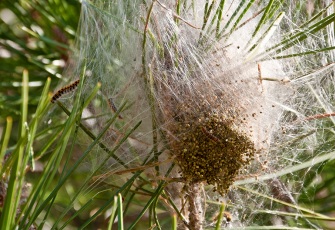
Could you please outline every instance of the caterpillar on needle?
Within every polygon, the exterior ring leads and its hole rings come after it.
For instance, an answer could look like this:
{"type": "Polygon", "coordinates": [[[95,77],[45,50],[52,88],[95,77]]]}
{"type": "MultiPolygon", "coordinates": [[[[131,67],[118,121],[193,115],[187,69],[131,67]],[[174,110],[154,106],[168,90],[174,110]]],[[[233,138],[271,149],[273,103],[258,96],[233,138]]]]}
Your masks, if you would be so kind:
{"type": "MultiPolygon", "coordinates": [[[[108,98],[108,104],[113,111],[115,113],[116,113],[118,109],[117,108],[113,101],[113,98],[108,98]]],[[[123,118],[119,113],[118,117],[119,119],[123,119],[123,118]]]]}
{"type": "Polygon", "coordinates": [[[56,92],[51,99],[51,103],[53,103],[59,98],[63,95],[70,92],[74,91],[78,85],[80,80],[79,79],[74,82],[66,86],[65,86],[56,92]]]}

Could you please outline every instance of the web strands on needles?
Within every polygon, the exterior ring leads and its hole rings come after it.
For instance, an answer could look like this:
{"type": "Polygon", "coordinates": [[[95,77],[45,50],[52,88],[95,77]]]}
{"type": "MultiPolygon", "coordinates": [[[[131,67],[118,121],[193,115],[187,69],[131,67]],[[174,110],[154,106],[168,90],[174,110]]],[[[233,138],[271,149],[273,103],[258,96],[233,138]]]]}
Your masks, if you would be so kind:
{"type": "MultiPolygon", "coordinates": [[[[146,24],[139,24],[139,18],[132,16],[130,25],[126,10],[120,5],[117,10],[110,8],[111,13],[107,15],[108,8],[102,12],[93,7],[85,7],[86,16],[91,19],[84,22],[81,34],[84,38],[80,45],[82,54],[88,57],[87,69],[92,72],[87,81],[102,81],[102,91],[105,96],[115,98],[116,104],[128,99],[135,109],[140,106],[142,110],[130,110],[123,113],[127,125],[133,120],[153,116],[159,121],[160,128],[168,131],[167,140],[178,159],[186,177],[192,175],[198,175],[193,181],[205,181],[215,184],[221,181],[214,178],[227,178],[221,192],[227,189],[238,172],[241,166],[248,163],[256,152],[264,148],[263,140],[259,140],[257,135],[262,134],[264,139],[271,136],[260,125],[265,123],[263,116],[270,117],[275,117],[271,111],[275,111],[272,107],[268,109],[269,103],[264,100],[265,95],[257,79],[257,66],[252,64],[243,64],[243,56],[231,60],[228,55],[224,54],[225,50],[218,50],[219,42],[210,52],[204,53],[193,40],[200,33],[184,24],[177,25],[173,15],[165,10],[156,6],[152,12],[149,31],[144,31],[139,34],[151,32],[152,39],[141,49],[143,53],[135,56],[145,56],[143,70],[133,67],[134,55],[130,53],[140,46],[142,40],[133,27],[145,28],[146,24]],[[209,159],[204,158],[209,146],[202,146],[195,157],[182,152],[195,152],[192,145],[188,151],[179,146],[186,146],[184,142],[175,141],[175,136],[177,139],[200,138],[198,143],[208,143],[214,146],[213,155],[217,158],[209,159]],[[205,169],[214,162],[221,162],[217,159],[225,159],[221,150],[223,145],[228,145],[225,152],[233,154],[216,166],[213,173],[205,169]],[[182,165],[193,157],[205,160],[200,164],[182,165]],[[203,168],[204,173],[184,171],[192,166],[196,172],[198,168],[203,168]],[[219,171],[230,165],[235,165],[232,171],[219,171]],[[153,102],[145,98],[147,93],[155,98],[153,102]],[[153,85],[145,85],[152,74],[153,85]],[[143,83],[139,80],[144,70],[146,74],[143,83]],[[158,111],[151,109],[153,103],[157,103],[158,111]],[[245,143],[244,147],[235,155],[237,148],[245,143]],[[154,19],[159,15],[163,16],[159,21],[154,19]],[[142,85],[142,90],[138,89],[138,85],[142,85]],[[215,133],[222,129],[223,133],[215,133]]],[[[149,118],[145,129],[139,132],[143,142],[150,146],[149,137],[152,131],[149,118]]],[[[127,157],[130,153],[125,150],[121,157],[127,157]]]]}
{"type": "MultiPolygon", "coordinates": [[[[262,15],[256,5],[248,9],[244,15],[242,9],[248,6],[241,3],[226,3],[222,20],[228,23],[221,25],[219,32],[227,35],[218,40],[208,24],[204,24],[206,1],[199,1],[191,9],[189,1],[182,6],[177,17],[173,6],[167,2],[113,1],[96,1],[94,5],[84,2],[78,46],[78,56],[73,71],[78,71],[85,61],[87,66],[87,77],[84,86],[88,91],[98,81],[102,83],[100,102],[102,106],[98,108],[91,108],[90,112],[96,115],[110,110],[107,99],[112,98],[116,108],[126,101],[130,106],[121,113],[122,118],[105,138],[106,143],[117,139],[124,133],[126,128],[142,119],[143,123],[118,154],[127,164],[136,161],[139,166],[155,147],[157,151],[169,148],[169,154],[160,154],[161,158],[174,157],[182,172],[181,177],[192,183],[205,182],[215,185],[223,195],[237,177],[266,173],[305,160],[302,156],[310,139],[302,136],[313,126],[295,126],[293,122],[299,117],[307,116],[315,111],[306,109],[307,104],[314,108],[320,108],[320,99],[325,99],[322,104],[327,104],[326,98],[316,91],[315,95],[310,97],[310,86],[303,84],[291,84],[281,79],[290,79],[292,73],[297,73],[293,64],[299,62],[299,56],[287,61],[270,59],[273,53],[268,53],[267,60],[259,63],[252,59],[247,58],[254,41],[257,41],[275,19],[270,20],[252,37],[262,15]],[[244,19],[234,25],[238,18],[232,19],[235,12],[244,19]],[[310,101],[304,101],[305,95],[309,95],[310,101]],[[284,145],[288,140],[292,141],[292,145],[284,145]],[[227,25],[226,34],[221,29],[227,25]],[[246,166],[254,159],[252,167],[246,166]]],[[[281,41],[282,37],[275,33],[267,44],[268,48],[281,41]]],[[[244,197],[236,192],[234,201],[238,207],[243,199],[252,197],[244,197]]],[[[106,118],[102,116],[96,119],[97,127],[101,127],[106,118]]],[[[116,163],[108,169],[112,171],[122,167],[116,163]]],[[[293,52],[301,48],[298,43],[288,51],[293,52]]],[[[257,190],[266,193],[266,186],[258,186],[257,190]]],[[[212,9],[218,9],[219,3],[213,3],[212,9]]],[[[260,47],[259,52],[265,52],[267,47],[260,47]]],[[[214,14],[209,14],[208,22],[214,18],[214,14]]],[[[319,89],[324,87],[320,82],[319,89]]],[[[299,78],[294,74],[291,78],[299,78]]]]}

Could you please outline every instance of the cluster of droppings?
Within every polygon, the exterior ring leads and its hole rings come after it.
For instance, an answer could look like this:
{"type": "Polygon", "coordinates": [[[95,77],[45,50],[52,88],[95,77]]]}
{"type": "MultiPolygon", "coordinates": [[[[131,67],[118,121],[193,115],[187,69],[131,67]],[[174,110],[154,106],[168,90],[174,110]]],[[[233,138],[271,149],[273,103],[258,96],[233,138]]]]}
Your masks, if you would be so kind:
{"type": "Polygon", "coordinates": [[[215,186],[219,193],[224,194],[232,184],[240,169],[251,161],[256,151],[253,143],[247,135],[233,128],[233,121],[226,118],[218,113],[207,109],[201,108],[198,113],[188,113],[187,104],[179,108],[184,111],[183,116],[174,117],[176,122],[171,131],[179,137],[174,140],[171,146],[174,154],[176,154],[176,160],[182,171],[183,176],[185,180],[191,183],[202,182],[206,182],[215,186]]]}

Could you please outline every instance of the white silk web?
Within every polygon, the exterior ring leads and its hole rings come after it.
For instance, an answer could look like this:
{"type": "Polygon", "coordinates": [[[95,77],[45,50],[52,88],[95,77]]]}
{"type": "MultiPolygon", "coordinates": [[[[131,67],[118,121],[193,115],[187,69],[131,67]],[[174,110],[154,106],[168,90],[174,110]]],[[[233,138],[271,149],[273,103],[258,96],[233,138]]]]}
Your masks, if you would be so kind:
{"type": "MultiPolygon", "coordinates": [[[[279,200],[294,206],[303,188],[304,176],[317,164],[330,158],[331,149],[323,148],[326,134],[335,120],[332,114],[334,110],[334,52],[325,48],[334,46],[334,31],[331,23],[322,30],[317,29],[317,22],[331,20],[332,11],[326,10],[314,20],[308,21],[308,14],[299,11],[281,1],[184,1],[148,1],[130,0],[110,1],[99,0],[90,2],[83,1],[78,37],[72,62],[66,74],[73,81],[77,79],[85,65],[86,72],[82,94],[87,95],[99,81],[101,88],[96,99],[85,111],[91,118],[83,122],[95,133],[99,133],[107,120],[116,112],[120,114],[113,125],[103,138],[103,142],[109,149],[141,120],[140,126],[115,153],[116,157],[108,160],[96,178],[120,187],[132,173],[145,169],[142,176],[155,185],[162,179],[171,184],[165,188],[192,228],[201,222],[203,227],[216,224],[216,216],[219,209],[216,200],[224,201],[233,218],[228,226],[240,227],[250,225],[277,223],[286,224],[285,218],[260,213],[275,212],[279,200]],[[206,209],[203,213],[204,200],[196,201],[199,196],[207,199],[206,209]],[[183,201],[189,209],[183,208],[183,201]],[[167,169],[174,165],[172,172],[167,169]],[[303,165],[298,171],[297,165],[303,165]]],[[[100,145],[94,151],[86,167],[96,167],[107,153],[100,145]]],[[[70,106],[72,97],[58,99],[70,106]]],[[[297,209],[293,212],[301,215],[301,210],[297,209]]],[[[86,145],[84,138],[80,145],[86,145]]],[[[317,226],[309,222],[311,228],[317,226]]]]}

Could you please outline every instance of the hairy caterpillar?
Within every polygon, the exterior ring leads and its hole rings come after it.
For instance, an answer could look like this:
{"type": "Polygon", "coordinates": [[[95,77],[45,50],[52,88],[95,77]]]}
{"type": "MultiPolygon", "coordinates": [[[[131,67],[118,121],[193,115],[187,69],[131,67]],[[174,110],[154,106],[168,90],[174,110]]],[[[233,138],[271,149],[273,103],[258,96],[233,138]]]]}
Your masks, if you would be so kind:
{"type": "MultiPolygon", "coordinates": [[[[116,113],[118,109],[117,108],[113,101],[113,98],[109,98],[108,101],[108,103],[110,107],[113,111],[114,112],[116,113]]],[[[120,114],[118,115],[119,119],[123,119],[123,118],[120,114]]]]}
{"type": "Polygon", "coordinates": [[[74,90],[75,90],[79,83],[79,80],[76,80],[76,81],[66,86],[65,86],[56,92],[53,96],[51,100],[51,103],[53,103],[64,94],[71,92],[74,90]]]}

